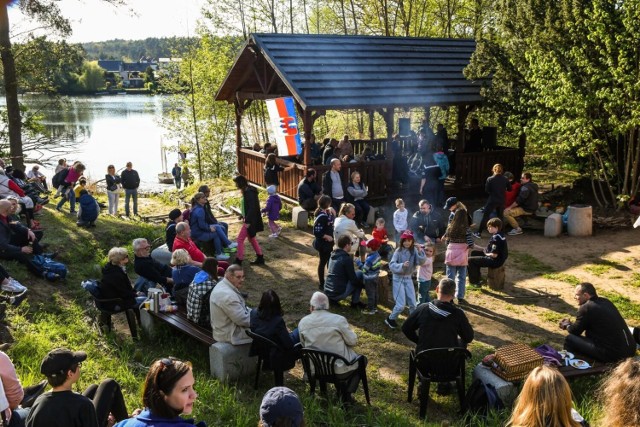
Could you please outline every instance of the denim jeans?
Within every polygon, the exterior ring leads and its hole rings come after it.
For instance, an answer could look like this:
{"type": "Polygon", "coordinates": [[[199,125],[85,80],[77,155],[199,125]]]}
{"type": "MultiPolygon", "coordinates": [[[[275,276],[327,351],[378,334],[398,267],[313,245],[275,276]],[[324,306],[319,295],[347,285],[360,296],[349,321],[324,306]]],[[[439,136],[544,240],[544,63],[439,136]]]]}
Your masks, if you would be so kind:
{"type": "Polygon", "coordinates": [[[447,277],[452,280],[455,280],[456,284],[456,293],[455,297],[459,299],[464,299],[465,296],[466,284],[467,266],[454,266],[446,265],[446,271],[447,277]]]}
{"type": "Polygon", "coordinates": [[[409,315],[416,309],[416,295],[414,285],[411,276],[403,276],[394,274],[393,276],[392,291],[395,304],[389,318],[395,320],[399,317],[400,313],[404,310],[405,306],[409,306],[409,315]]]}
{"type": "Polygon", "coordinates": [[[214,230],[218,237],[220,242],[221,242],[222,246],[227,247],[231,244],[231,241],[228,239],[226,231],[224,227],[220,224],[213,224],[214,230]]]}
{"type": "Polygon", "coordinates": [[[356,283],[348,282],[345,292],[334,300],[339,301],[348,298],[346,297],[351,296],[351,303],[356,303],[360,302],[360,296],[362,289],[363,273],[360,271],[356,271],[357,281],[356,283]]]}
{"type": "Polygon", "coordinates": [[[133,214],[136,215],[138,214],[137,207],[137,189],[125,189],[125,214],[126,216],[130,216],[130,198],[133,198],[133,214]]]}
{"type": "Polygon", "coordinates": [[[58,203],[57,205],[57,209],[60,209],[64,204],[67,200],[69,200],[70,206],[70,212],[74,212],[75,210],[75,201],[76,203],[75,193],[71,187],[69,187],[63,191],[63,195],[61,199],[58,203]]]}
{"type": "Polygon", "coordinates": [[[109,214],[113,215],[117,215],[118,209],[119,193],[116,191],[107,191],[108,199],[108,208],[109,214]]]}
{"type": "Polygon", "coordinates": [[[429,292],[431,285],[431,280],[418,280],[418,305],[429,302],[430,300],[429,296],[429,292]]]}

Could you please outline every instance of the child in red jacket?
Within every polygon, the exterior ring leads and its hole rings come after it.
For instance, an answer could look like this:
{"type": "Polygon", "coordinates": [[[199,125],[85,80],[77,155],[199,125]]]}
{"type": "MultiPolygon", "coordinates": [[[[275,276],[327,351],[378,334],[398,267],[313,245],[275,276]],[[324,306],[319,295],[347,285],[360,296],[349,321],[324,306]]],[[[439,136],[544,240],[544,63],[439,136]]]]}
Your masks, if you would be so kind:
{"type": "Polygon", "coordinates": [[[387,231],[385,227],[385,222],[384,218],[378,218],[375,223],[375,227],[372,233],[372,238],[380,243],[380,248],[378,252],[380,256],[386,259],[393,250],[391,246],[388,242],[389,240],[387,231]]]}

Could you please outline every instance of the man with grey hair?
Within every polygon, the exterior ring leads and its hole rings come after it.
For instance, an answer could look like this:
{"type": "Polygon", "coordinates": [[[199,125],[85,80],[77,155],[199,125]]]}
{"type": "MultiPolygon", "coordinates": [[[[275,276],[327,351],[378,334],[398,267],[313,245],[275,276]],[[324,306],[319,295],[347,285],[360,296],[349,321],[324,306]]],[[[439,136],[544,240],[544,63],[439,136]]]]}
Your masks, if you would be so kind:
{"type": "Polygon", "coordinates": [[[157,283],[161,285],[166,289],[170,291],[173,285],[172,271],[169,266],[155,261],[150,257],[151,246],[146,238],[135,238],[132,243],[135,257],[134,262],[134,271],[140,276],[134,286],[135,290],[146,293],[150,287],[155,287],[157,283]]]}
{"type": "Polygon", "coordinates": [[[250,311],[246,304],[243,296],[240,290],[242,289],[245,277],[242,267],[236,264],[232,264],[227,269],[224,277],[212,290],[209,301],[211,326],[214,339],[219,342],[227,342],[233,345],[239,345],[249,343],[253,340],[246,335],[246,331],[250,326],[250,311]]]}
{"type": "Polygon", "coordinates": [[[340,173],[342,162],[338,159],[333,159],[330,164],[332,168],[324,174],[323,181],[323,193],[332,198],[332,206],[337,213],[340,209],[340,205],[344,202],[345,192],[345,187],[342,181],[340,173]]]}
{"type": "MultiPolygon", "coordinates": [[[[312,296],[310,302],[310,314],[300,320],[298,327],[301,342],[304,347],[338,354],[350,362],[360,356],[352,349],[357,343],[357,337],[345,317],[329,312],[329,299],[323,292],[315,292],[312,296]]],[[[351,395],[357,388],[360,378],[357,373],[358,363],[348,366],[339,359],[335,364],[335,372],[343,377],[345,381],[348,381],[347,394],[340,397],[346,401],[352,401],[351,395]]]]}
{"type": "Polygon", "coordinates": [[[173,252],[179,249],[185,249],[189,254],[192,260],[192,264],[200,268],[205,259],[205,255],[197,246],[191,238],[190,224],[185,221],[183,222],[179,222],[176,226],[176,237],[173,244],[173,252]]]}

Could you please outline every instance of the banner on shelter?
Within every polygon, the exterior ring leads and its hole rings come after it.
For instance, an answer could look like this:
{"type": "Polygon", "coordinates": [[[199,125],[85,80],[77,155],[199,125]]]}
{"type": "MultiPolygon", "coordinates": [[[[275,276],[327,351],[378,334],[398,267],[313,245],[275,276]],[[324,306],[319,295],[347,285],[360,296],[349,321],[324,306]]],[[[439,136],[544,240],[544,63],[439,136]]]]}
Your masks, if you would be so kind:
{"type": "Polygon", "coordinates": [[[292,97],[284,97],[266,101],[267,108],[278,148],[278,156],[294,156],[302,153],[302,144],[299,132],[298,121],[296,117],[294,101],[292,97]]]}

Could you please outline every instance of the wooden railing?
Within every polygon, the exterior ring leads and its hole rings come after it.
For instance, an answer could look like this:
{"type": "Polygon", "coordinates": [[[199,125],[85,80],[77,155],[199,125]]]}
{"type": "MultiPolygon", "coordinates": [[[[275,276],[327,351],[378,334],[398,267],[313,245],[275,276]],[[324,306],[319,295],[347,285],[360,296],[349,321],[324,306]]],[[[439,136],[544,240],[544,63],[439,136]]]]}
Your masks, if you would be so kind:
{"type": "Polygon", "coordinates": [[[498,146],[494,150],[477,153],[456,153],[455,160],[455,186],[458,188],[483,187],[487,177],[492,174],[492,169],[494,164],[499,163],[503,165],[505,171],[511,171],[518,180],[523,169],[523,153],[521,149],[498,146]]]}
{"type": "MultiPolygon", "coordinates": [[[[373,140],[351,140],[355,155],[361,154],[364,150],[367,144],[371,146],[374,154],[378,155],[379,154],[385,155],[387,151],[387,147],[388,143],[387,139],[375,139],[373,140]]],[[[403,137],[399,139],[400,146],[404,152],[410,152],[414,140],[410,137],[403,137]]]]}
{"type": "MultiPolygon", "coordinates": [[[[368,162],[346,163],[342,164],[341,174],[343,181],[348,183],[352,172],[358,171],[361,175],[362,182],[369,186],[369,198],[386,198],[387,161],[382,160],[368,162]]],[[[256,185],[264,186],[264,171],[265,155],[248,148],[242,148],[239,153],[238,164],[238,172],[256,185]]],[[[280,183],[279,193],[289,198],[297,200],[297,186],[306,174],[307,166],[296,164],[294,169],[280,173],[279,177],[280,183]]],[[[317,172],[318,182],[321,186],[322,175],[331,168],[323,165],[312,166],[317,172]]],[[[278,162],[284,166],[294,164],[279,158],[278,162]]]]}

